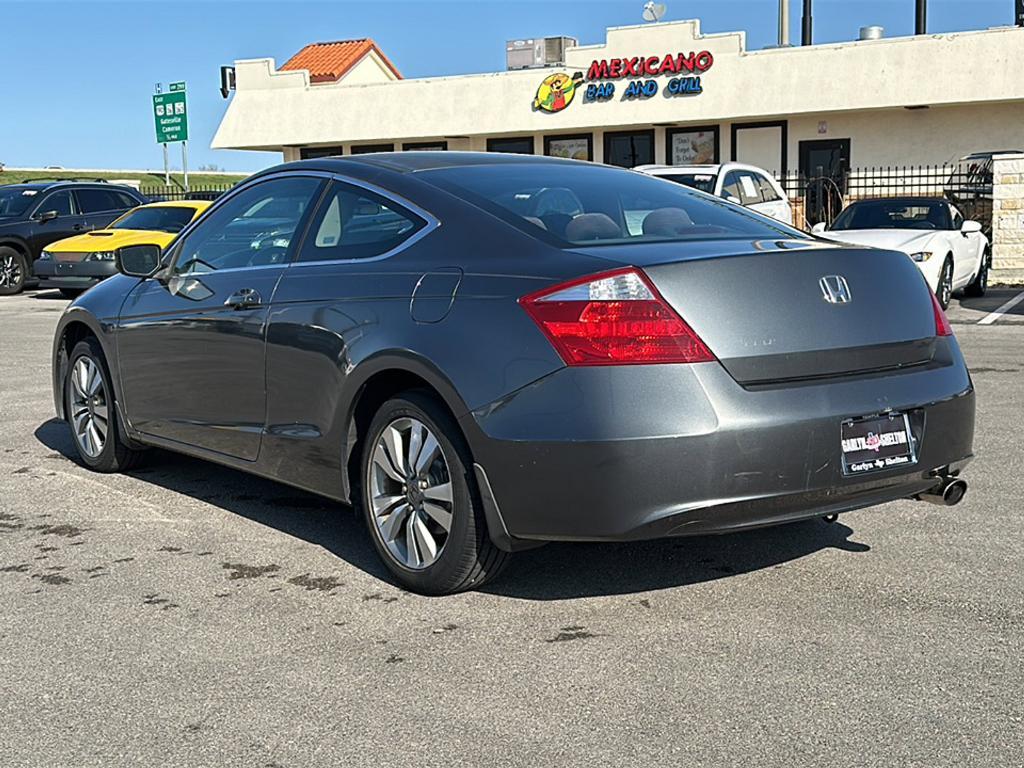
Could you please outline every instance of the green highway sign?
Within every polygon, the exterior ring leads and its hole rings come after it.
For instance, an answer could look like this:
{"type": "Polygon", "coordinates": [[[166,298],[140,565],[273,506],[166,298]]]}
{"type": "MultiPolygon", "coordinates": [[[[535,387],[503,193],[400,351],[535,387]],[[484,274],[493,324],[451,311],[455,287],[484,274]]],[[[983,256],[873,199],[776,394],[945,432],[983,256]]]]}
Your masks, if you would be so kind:
{"type": "Polygon", "coordinates": [[[157,143],[167,143],[188,140],[188,134],[186,100],[186,93],[184,89],[184,83],[172,83],[170,93],[153,95],[153,103],[157,143]]]}

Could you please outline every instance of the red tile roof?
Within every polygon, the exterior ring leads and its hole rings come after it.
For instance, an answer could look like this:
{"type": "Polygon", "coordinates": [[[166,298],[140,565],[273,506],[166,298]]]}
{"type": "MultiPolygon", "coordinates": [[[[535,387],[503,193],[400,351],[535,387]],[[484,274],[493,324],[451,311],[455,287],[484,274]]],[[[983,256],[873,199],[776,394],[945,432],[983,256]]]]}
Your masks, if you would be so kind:
{"type": "Polygon", "coordinates": [[[311,83],[321,83],[336,82],[342,77],[371,50],[376,52],[386,66],[401,80],[401,75],[372,39],[361,39],[314,43],[306,46],[293,56],[282,66],[280,70],[309,70],[311,83]]]}

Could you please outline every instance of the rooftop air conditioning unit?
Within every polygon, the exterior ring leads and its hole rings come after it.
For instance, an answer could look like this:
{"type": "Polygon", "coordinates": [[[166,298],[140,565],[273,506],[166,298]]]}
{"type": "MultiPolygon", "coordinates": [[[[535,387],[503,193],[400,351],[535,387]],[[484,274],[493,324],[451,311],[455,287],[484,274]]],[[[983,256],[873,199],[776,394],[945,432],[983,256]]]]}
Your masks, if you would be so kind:
{"type": "Polygon", "coordinates": [[[578,42],[575,38],[564,36],[555,37],[526,39],[508,41],[506,45],[507,70],[517,70],[558,66],[565,63],[565,53],[568,48],[577,46],[578,42]]]}

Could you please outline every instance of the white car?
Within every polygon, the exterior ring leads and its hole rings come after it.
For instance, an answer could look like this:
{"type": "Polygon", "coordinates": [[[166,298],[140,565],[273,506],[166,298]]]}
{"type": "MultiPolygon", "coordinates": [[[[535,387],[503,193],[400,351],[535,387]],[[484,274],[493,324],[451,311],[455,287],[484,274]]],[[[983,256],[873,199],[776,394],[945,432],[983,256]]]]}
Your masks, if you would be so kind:
{"type": "Polygon", "coordinates": [[[771,174],[755,166],[731,162],[720,164],[692,165],[639,165],[634,170],[676,182],[726,199],[788,224],[793,225],[793,214],[788,196],[771,174]]]}
{"type": "Polygon", "coordinates": [[[828,228],[821,222],[812,228],[812,233],[839,242],[902,251],[917,264],[944,310],[948,305],[953,292],[963,289],[969,296],[982,296],[986,291],[991,258],[989,244],[979,222],[966,220],[956,207],[942,198],[904,197],[858,201],[846,207],[828,228]]]}

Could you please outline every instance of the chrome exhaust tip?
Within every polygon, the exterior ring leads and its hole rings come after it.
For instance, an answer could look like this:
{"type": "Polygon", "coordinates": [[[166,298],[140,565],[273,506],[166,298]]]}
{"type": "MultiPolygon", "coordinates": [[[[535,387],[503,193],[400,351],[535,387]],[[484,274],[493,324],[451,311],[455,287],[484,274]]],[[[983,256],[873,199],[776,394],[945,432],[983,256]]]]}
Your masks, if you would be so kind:
{"type": "Polygon", "coordinates": [[[918,499],[934,504],[945,506],[954,506],[964,499],[968,487],[965,480],[957,478],[947,477],[942,480],[939,485],[924,493],[919,494],[918,499]]]}

